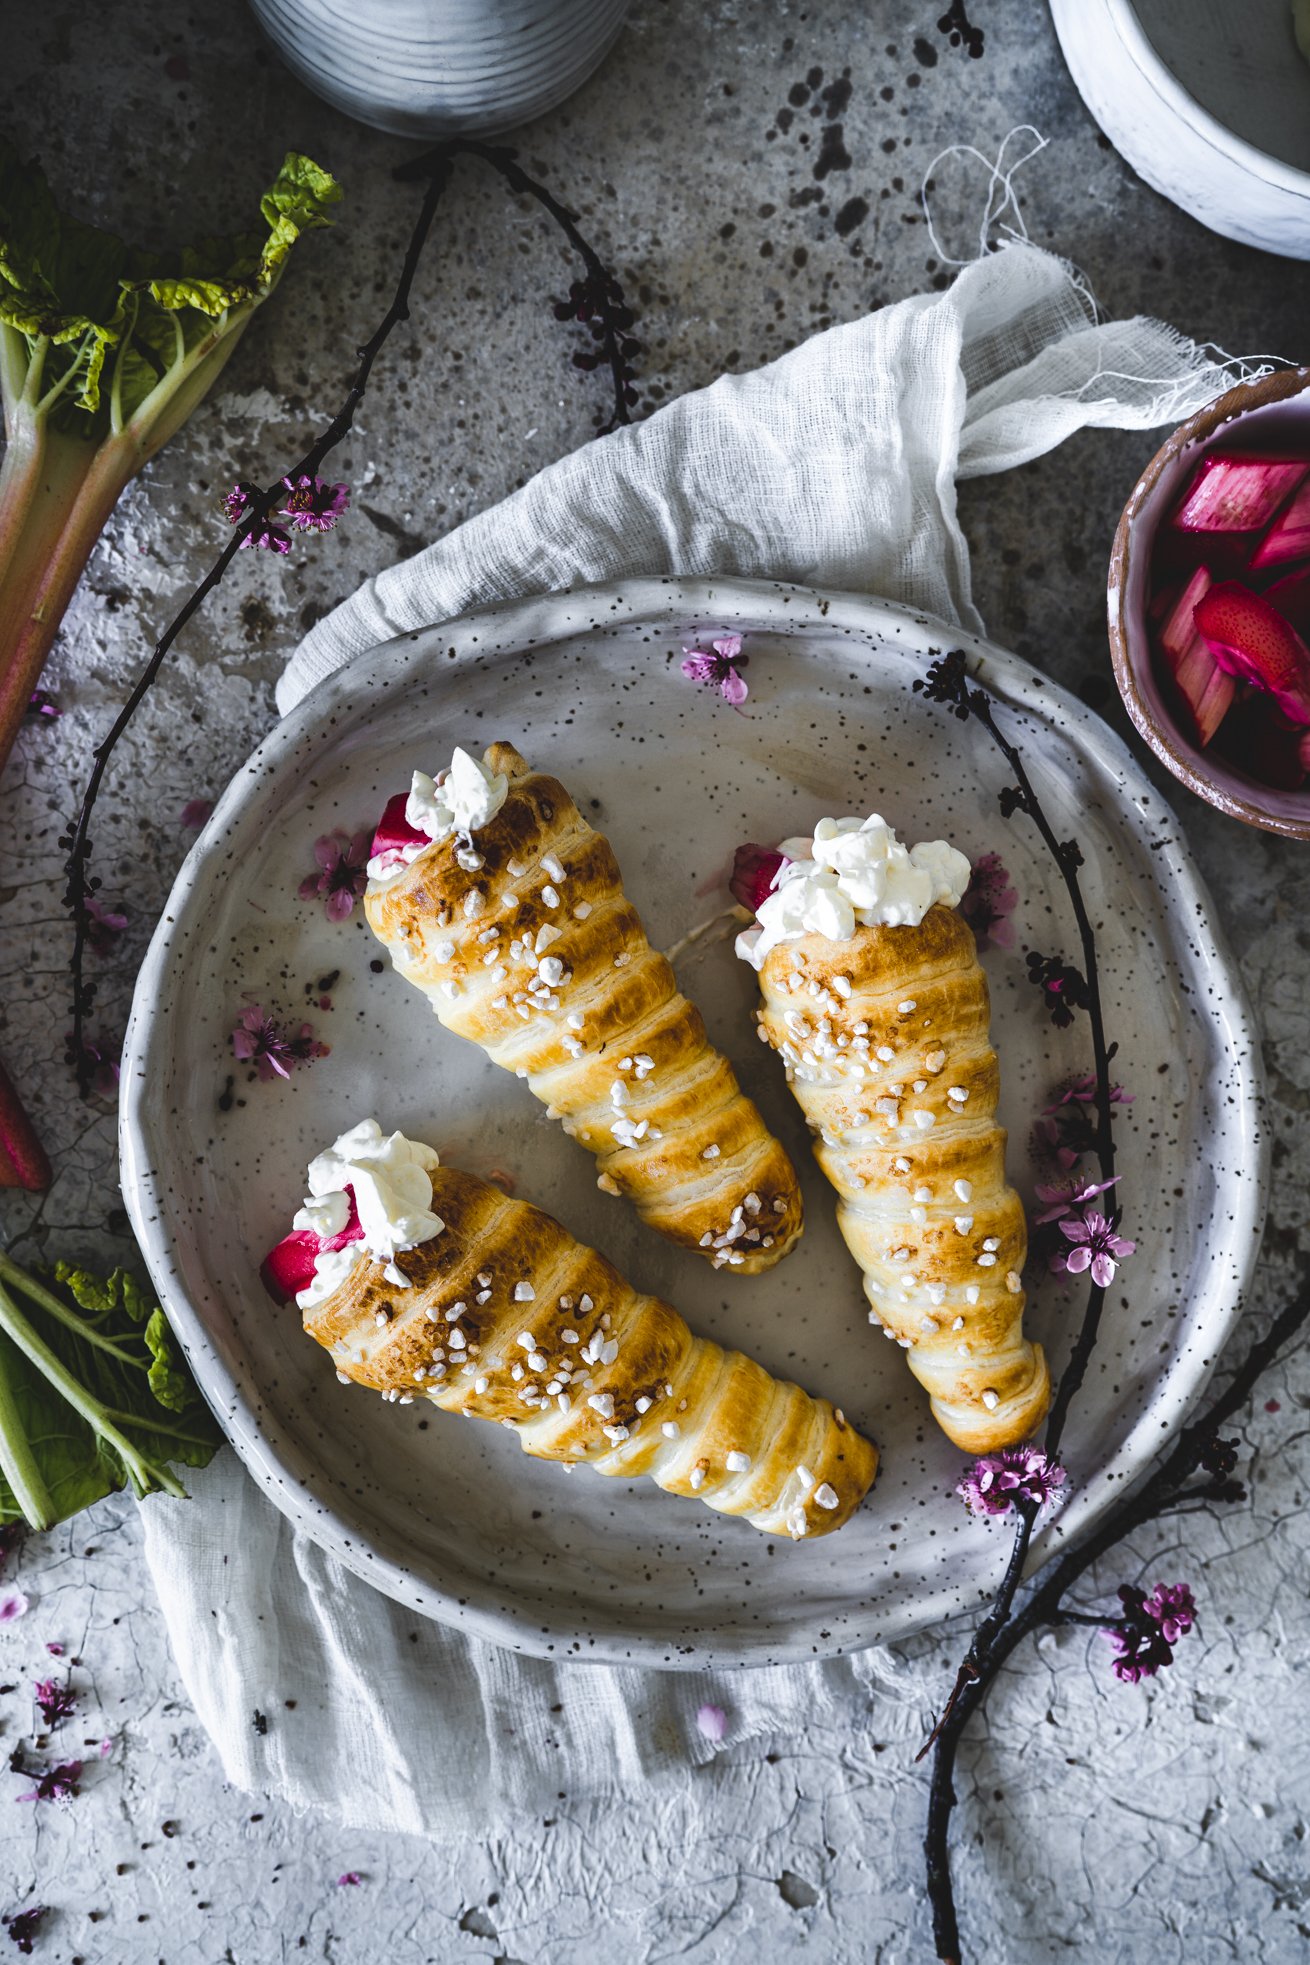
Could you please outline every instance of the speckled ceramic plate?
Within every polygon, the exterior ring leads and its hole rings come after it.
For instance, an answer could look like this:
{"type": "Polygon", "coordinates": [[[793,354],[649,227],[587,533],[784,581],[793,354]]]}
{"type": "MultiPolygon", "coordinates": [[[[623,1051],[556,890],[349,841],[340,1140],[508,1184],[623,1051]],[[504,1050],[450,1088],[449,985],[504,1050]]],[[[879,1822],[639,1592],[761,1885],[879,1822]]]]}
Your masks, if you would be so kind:
{"type": "MultiPolygon", "coordinates": [[[[1121,1114],[1124,1228],[1142,1244],[1108,1296],[1102,1341],[1066,1440],[1072,1491],[1045,1538],[1082,1528],[1164,1440],[1204,1381],[1240,1307],[1263,1221],[1265,1165],[1254,1032],[1236,975],[1172,814],[1099,719],[1011,655],[878,600],[739,581],[643,580],[497,607],[364,653],[284,719],[236,777],[183,868],[141,973],[121,1078],[124,1194],[154,1278],[205,1392],[245,1464],[290,1518],[369,1581],[417,1609],[533,1653],[674,1667],[814,1658],[905,1633],[975,1601],[995,1582],[1005,1541],[954,1498],[962,1457],[937,1431],[897,1349],[872,1330],[798,1111],[750,1023],[756,980],[724,941],[701,940],[677,961],[680,978],[801,1169],[808,1210],[804,1241],[775,1272],[753,1280],[715,1272],[643,1229],[623,1203],[597,1193],[593,1160],[546,1119],[523,1085],[446,1031],[381,956],[359,912],[338,927],[296,893],[319,833],[369,824],[413,768],[504,736],[565,781],[613,842],[653,941],[668,948],[721,907],[735,844],[799,833],[825,813],[879,809],[912,838],[947,835],[972,857],[999,848],[1018,888],[1017,943],[1071,953],[1074,924],[1032,825],[997,810],[1006,770],[984,736],[911,692],[935,649],[963,644],[1000,700],[1058,830],[1082,842],[1117,1072],[1136,1098],[1121,1114]],[[289,1226],[310,1156],[364,1114],[436,1144],[449,1160],[484,1175],[496,1169],[702,1329],[840,1402],[884,1450],[875,1494],[837,1536],[793,1546],[662,1492],[531,1461],[505,1431],[342,1387],[291,1311],[274,1310],[257,1279],[260,1256],[289,1226]],[[284,1082],[252,1082],[233,1063],[229,1033],[245,1001],[315,1025],[332,1054],[284,1082]],[[680,676],[681,646],[725,629],[743,633],[750,656],[748,716],[680,676]]],[[[1060,1081],[1089,1065],[1085,1028],[1053,1029],[1015,952],[987,952],[1013,1179],[1032,1196],[1031,1118],[1060,1081]]],[[[1060,1367],[1081,1297],[1041,1280],[1028,1318],[1060,1367]]]]}

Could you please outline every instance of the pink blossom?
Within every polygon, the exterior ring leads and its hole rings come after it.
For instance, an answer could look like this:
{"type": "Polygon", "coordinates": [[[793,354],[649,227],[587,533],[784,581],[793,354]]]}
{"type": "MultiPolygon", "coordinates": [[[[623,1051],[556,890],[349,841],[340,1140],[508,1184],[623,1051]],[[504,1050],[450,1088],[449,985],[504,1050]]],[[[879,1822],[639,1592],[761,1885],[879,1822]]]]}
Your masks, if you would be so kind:
{"type": "Polygon", "coordinates": [[[241,540],[239,549],[261,549],[271,551],[280,556],[289,554],[291,547],[291,539],[288,531],[266,520],[256,524],[241,540]]]}
{"type": "Polygon", "coordinates": [[[1180,1636],[1191,1633],[1196,1617],[1196,1607],[1190,1587],[1185,1584],[1158,1585],[1146,1600],[1144,1607],[1146,1612],[1159,1626],[1169,1644],[1176,1644],[1180,1636]]]}
{"type": "Polygon", "coordinates": [[[1036,1194],[1046,1211],[1036,1217],[1033,1226],[1037,1227],[1064,1220],[1073,1210],[1083,1207],[1088,1201],[1105,1192],[1117,1183],[1117,1176],[1108,1181],[1099,1183],[1086,1183],[1073,1178],[1053,1185],[1036,1184],[1036,1194]]]}
{"type": "Polygon", "coordinates": [[[260,494],[259,487],[248,481],[238,481],[222,499],[223,510],[230,524],[234,526],[239,524],[260,494]]]}
{"type": "Polygon", "coordinates": [[[184,830],[199,830],[206,824],[214,809],[214,802],[210,800],[197,798],[188,801],[183,807],[178,820],[179,827],[184,830]]]}
{"type": "Polygon", "coordinates": [[[301,899],[324,898],[327,916],[336,923],[345,920],[352,912],[356,899],[362,897],[367,885],[367,865],[370,854],[371,834],[367,829],[349,836],[344,830],[338,829],[317,839],[313,848],[319,871],[309,875],[299,884],[298,893],[301,899]]]}
{"type": "Polygon", "coordinates": [[[52,1727],[74,1712],[76,1705],[76,1698],[67,1684],[60,1684],[54,1678],[36,1681],[34,1688],[34,1697],[44,1723],[47,1727],[52,1727]]]}
{"type": "Polygon", "coordinates": [[[1093,1280],[1101,1288],[1107,1287],[1114,1277],[1118,1262],[1136,1250],[1135,1242],[1118,1237],[1106,1216],[1093,1211],[1079,1219],[1060,1221],[1060,1230],[1073,1246],[1052,1258],[1052,1267],[1073,1274],[1081,1274],[1090,1268],[1093,1280]]]}
{"type": "Polygon", "coordinates": [[[0,1624],[13,1622],[25,1615],[30,1607],[30,1601],[24,1592],[15,1586],[0,1593],[0,1624]]]}
{"type": "Polygon", "coordinates": [[[329,1054],[329,1047],[316,1038],[312,1025],[302,1022],[297,1033],[291,1034],[260,1006],[254,1004],[238,1015],[231,1039],[234,1055],[239,1061],[254,1063],[261,1079],[266,1081],[276,1077],[286,1079],[297,1065],[329,1054]]]}
{"type": "Polygon", "coordinates": [[[725,1738],[728,1726],[727,1714],[723,1708],[710,1704],[702,1704],[696,1713],[696,1721],[699,1731],[706,1739],[716,1743],[720,1742],[725,1738]]]}
{"type": "Polygon", "coordinates": [[[15,1797],[20,1802],[51,1800],[66,1802],[80,1793],[79,1785],[84,1765],[81,1760],[73,1759],[41,1770],[24,1767],[15,1770],[29,1774],[40,1771],[35,1788],[15,1797]]]}
{"type": "Polygon", "coordinates": [[[1017,906],[1019,897],[1004,862],[994,851],[980,856],[973,866],[970,880],[958,909],[973,929],[979,951],[993,945],[1008,948],[1014,945],[1014,923],[1009,919],[1017,906]]]}
{"type": "Polygon", "coordinates": [[[714,641],[710,650],[684,648],[681,672],[689,679],[714,685],[733,708],[739,708],[748,697],[748,687],[740,671],[750,658],[741,654],[742,636],[728,635],[714,641]]]}
{"type": "Polygon", "coordinates": [[[347,1871],[339,1875],[336,1881],[337,1887],[349,1887],[362,1885],[364,1879],[361,1873],[354,1871],[347,1871]]]}
{"type": "Polygon", "coordinates": [[[64,714],[58,703],[43,690],[38,688],[32,691],[25,714],[47,720],[56,720],[64,714]]]}
{"type": "Polygon", "coordinates": [[[128,923],[126,914],[106,908],[94,894],[86,899],[86,911],[92,924],[88,931],[87,939],[92,949],[97,955],[104,956],[112,952],[115,939],[126,930],[128,923]]]}
{"type": "Polygon", "coordinates": [[[65,1655],[66,1647],[61,1643],[52,1641],[47,1643],[45,1647],[49,1655],[56,1657],[61,1657],[65,1655]]]}
{"type": "MultiPolygon", "coordinates": [[[[1052,1154],[1063,1171],[1071,1171],[1086,1154],[1094,1151],[1097,1143],[1098,1115],[1096,1105],[1096,1078],[1093,1072],[1073,1080],[1055,1100],[1045,1108],[1036,1123],[1035,1132],[1038,1143],[1052,1154]]],[[[1134,1103],[1134,1096],[1115,1083],[1110,1088],[1109,1097],[1111,1106],[1134,1103]]]]}
{"type": "Polygon", "coordinates": [[[1037,1447],[1017,1446],[984,1456],[965,1472],[956,1490],[974,1515],[994,1516],[1006,1513],[1018,1497],[1025,1496],[1042,1507],[1066,1484],[1065,1470],[1037,1447]]]}
{"type": "Polygon", "coordinates": [[[328,532],[348,507],[350,498],[349,487],[342,483],[330,483],[318,477],[303,474],[295,478],[286,477],[281,481],[289,494],[280,509],[295,529],[328,532]]]}
{"type": "MultiPolygon", "coordinates": [[[[120,1076],[120,1061],[121,1044],[112,1044],[101,1035],[94,1037],[84,1035],[82,1042],[82,1055],[89,1071],[91,1088],[97,1095],[109,1098],[116,1097],[120,1076]]],[[[78,1062],[72,1031],[66,1034],[67,1060],[74,1067],[78,1062]]]]}

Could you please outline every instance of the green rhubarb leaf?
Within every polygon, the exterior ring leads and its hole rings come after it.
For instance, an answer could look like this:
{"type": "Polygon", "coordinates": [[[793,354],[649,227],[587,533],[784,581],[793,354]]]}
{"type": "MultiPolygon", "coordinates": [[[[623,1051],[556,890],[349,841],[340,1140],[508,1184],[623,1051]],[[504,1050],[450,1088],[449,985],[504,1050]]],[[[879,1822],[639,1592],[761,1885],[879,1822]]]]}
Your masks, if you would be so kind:
{"type": "Polygon", "coordinates": [[[147,1380],[151,1392],[159,1404],[173,1412],[184,1412],[196,1397],[196,1389],[175,1346],[171,1330],[161,1309],[155,1308],[146,1325],[144,1335],[151,1357],[147,1380]]]}
{"type": "Polygon", "coordinates": [[[7,411],[12,415],[19,378],[34,406],[49,410],[59,429],[99,438],[111,400],[117,427],[148,402],[157,415],[190,372],[226,335],[235,334],[274,288],[293,245],[304,231],[331,223],[329,212],[343,194],[333,178],[306,156],[290,151],[260,203],[265,230],[224,238],[206,237],[173,252],[149,253],[130,248],[113,234],[59,212],[44,173],[0,137],[0,330],[23,338],[25,362],[4,361],[7,411]]]}
{"type": "MultiPolygon", "coordinates": [[[[221,1441],[221,1434],[196,1387],[160,1307],[129,1271],[119,1268],[106,1275],[61,1261],[45,1284],[98,1338],[113,1341],[128,1357],[110,1355],[42,1309],[14,1280],[6,1284],[14,1301],[77,1382],[156,1470],[170,1465],[205,1466],[221,1441]]],[[[62,1521],[127,1483],[128,1475],[117,1452],[63,1396],[19,1347],[0,1330],[0,1372],[19,1416],[24,1436],[62,1521]]],[[[0,1475],[0,1522],[18,1518],[22,1510],[0,1475]]]]}

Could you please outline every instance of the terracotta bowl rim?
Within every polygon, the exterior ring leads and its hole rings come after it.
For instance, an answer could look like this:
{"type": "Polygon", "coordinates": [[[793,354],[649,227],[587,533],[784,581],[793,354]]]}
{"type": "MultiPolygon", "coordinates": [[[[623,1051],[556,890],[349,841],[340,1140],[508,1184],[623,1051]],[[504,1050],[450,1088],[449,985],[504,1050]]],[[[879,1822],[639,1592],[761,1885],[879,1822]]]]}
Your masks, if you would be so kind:
{"type": "Polygon", "coordinates": [[[1136,651],[1128,616],[1127,597],[1133,526],[1151,505],[1163,472],[1188,444],[1211,437],[1223,424],[1237,421],[1249,411],[1310,392],[1309,366],[1277,370],[1255,381],[1239,383],[1193,414],[1168,437],[1146,466],[1125,505],[1117,525],[1110,560],[1107,593],[1109,641],[1114,675],[1121,697],[1138,732],[1175,777],[1213,807],[1242,822],[1287,837],[1310,838],[1310,788],[1303,792],[1304,812],[1275,811],[1261,801],[1261,789],[1253,784],[1246,796],[1216,782],[1198,762],[1195,753],[1181,747],[1181,734],[1172,722],[1164,719],[1139,688],[1138,671],[1143,662],[1150,662],[1149,648],[1136,651]]]}

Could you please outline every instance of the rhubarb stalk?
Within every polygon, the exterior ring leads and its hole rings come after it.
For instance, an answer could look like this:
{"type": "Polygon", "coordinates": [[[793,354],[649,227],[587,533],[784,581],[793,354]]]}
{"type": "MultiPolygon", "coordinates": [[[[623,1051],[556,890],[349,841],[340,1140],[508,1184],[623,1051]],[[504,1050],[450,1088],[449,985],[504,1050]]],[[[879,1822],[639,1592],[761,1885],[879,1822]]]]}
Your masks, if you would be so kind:
{"type": "Polygon", "coordinates": [[[167,256],[146,253],[58,211],[43,174],[0,141],[0,378],[7,442],[0,478],[0,768],[6,759],[82,570],[121,491],[203,400],[253,315],[277,284],[290,248],[304,230],[328,223],[327,211],[342,195],[334,180],[306,157],[291,152],[260,204],[266,233],[213,241],[167,256]]]}

